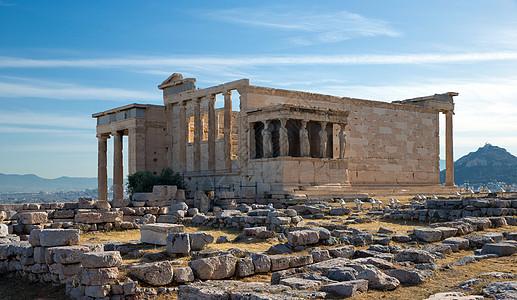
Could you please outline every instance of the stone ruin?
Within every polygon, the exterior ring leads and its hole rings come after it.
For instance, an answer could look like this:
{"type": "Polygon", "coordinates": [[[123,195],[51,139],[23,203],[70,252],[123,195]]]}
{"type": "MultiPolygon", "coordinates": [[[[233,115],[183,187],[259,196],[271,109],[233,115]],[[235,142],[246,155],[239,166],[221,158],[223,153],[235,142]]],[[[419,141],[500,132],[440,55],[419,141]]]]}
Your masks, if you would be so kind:
{"type": "MultiPolygon", "coordinates": [[[[465,256],[449,265],[459,267],[484,259],[512,255],[517,251],[517,232],[483,233],[485,229],[517,225],[517,219],[511,209],[516,199],[469,198],[428,200],[429,209],[434,209],[438,202],[443,210],[449,200],[451,211],[459,209],[460,202],[464,204],[463,210],[472,212],[471,207],[486,208],[478,213],[493,215],[488,217],[470,215],[445,222],[433,223],[401,234],[384,226],[375,231],[354,229],[354,224],[397,215],[403,209],[392,206],[374,207],[360,214],[355,208],[319,202],[275,208],[271,205],[239,204],[234,210],[212,209],[204,213],[182,201],[163,207],[148,207],[144,206],[109,208],[107,203],[82,198],[77,203],[29,204],[1,208],[17,209],[0,212],[0,273],[33,281],[62,284],[72,299],[151,299],[159,295],[177,294],[180,299],[301,299],[345,298],[363,293],[371,289],[385,291],[396,289],[400,286],[423,284],[442,266],[436,264],[437,260],[460,250],[474,251],[472,255],[465,256]],[[109,242],[104,244],[81,244],[79,231],[124,229],[123,222],[140,229],[140,243],[164,248],[164,252],[147,254],[147,262],[124,264],[122,258],[138,254],[129,244],[109,242]],[[226,251],[208,249],[211,243],[262,242],[267,240],[275,242],[266,252],[252,252],[246,249],[230,248],[226,251]],[[185,232],[185,226],[192,225],[240,229],[243,233],[232,240],[222,236],[217,239],[205,232],[185,232]],[[270,274],[270,282],[243,282],[239,280],[259,274],[270,274]],[[490,208],[506,208],[504,215],[495,216],[490,208]],[[340,220],[336,222],[320,222],[323,220],[340,220]],[[479,207],[481,203],[488,203],[488,207],[479,207]]],[[[492,283],[483,290],[484,295],[512,295],[512,284],[492,283]]],[[[473,283],[466,281],[457,288],[467,288],[473,283]]],[[[156,204],[152,198],[145,203],[156,204]]],[[[199,203],[190,198],[190,203],[199,203]]]]}

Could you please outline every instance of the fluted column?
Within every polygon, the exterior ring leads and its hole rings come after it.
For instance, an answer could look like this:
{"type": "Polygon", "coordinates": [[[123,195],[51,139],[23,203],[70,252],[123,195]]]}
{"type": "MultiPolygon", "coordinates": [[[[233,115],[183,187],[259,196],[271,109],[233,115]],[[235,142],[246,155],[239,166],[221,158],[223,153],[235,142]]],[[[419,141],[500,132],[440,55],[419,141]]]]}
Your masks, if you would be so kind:
{"type": "Polygon", "coordinates": [[[347,140],[347,136],[345,132],[345,129],[346,123],[342,123],[341,125],[340,123],[339,140],[339,158],[343,159],[344,157],[345,159],[345,155],[347,140]]]}
{"type": "Polygon", "coordinates": [[[193,160],[194,168],[195,172],[200,172],[201,152],[201,138],[202,133],[201,128],[202,128],[201,121],[201,115],[200,104],[201,98],[195,98],[194,101],[194,145],[193,154],[194,156],[193,160]]]}
{"type": "Polygon", "coordinates": [[[454,181],[454,169],[453,146],[453,120],[452,120],[454,112],[450,110],[445,113],[446,117],[446,139],[445,143],[446,153],[446,179],[445,186],[455,186],[454,181]]]}
{"type": "Polygon", "coordinates": [[[215,95],[208,95],[208,130],[209,128],[208,135],[208,169],[212,171],[216,171],[216,148],[215,150],[216,144],[215,145],[216,137],[216,127],[215,104],[215,95]]]}
{"type": "Polygon", "coordinates": [[[123,132],[118,131],[111,133],[114,137],[114,154],[113,158],[114,162],[113,173],[113,200],[118,200],[123,199],[123,132]]]}
{"type": "Polygon", "coordinates": [[[319,132],[320,142],[320,153],[319,153],[322,158],[327,156],[327,146],[328,138],[326,129],[327,123],[328,122],[320,122],[321,128],[319,132]]]}
{"type": "Polygon", "coordinates": [[[287,119],[283,118],[280,121],[281,125],[279,129],[280,156],[288,156],[289,154],[289,148],[288,131],[286,127],[287,121],[287,119]]]}
{"type": "Polygon", "coordinates": [[[98,200],[107,200],[107,160],[107,136],[98,134],[97,136],[98,140],[98,200]]]}
{"type": "Polygon", "coordinates": [[[272,157],[273,153],[271,132],[270,133],[269,126],[270,122],[268,119],[267,121],[263,121],[264,127],[262,131],[263,145],[263,157],[266,158],[272,157]]]}
{"type": "Polygon", "coordinates": [[[228,91],[223,92],[224,98],[224,152],[225,166],[225,170],[231,171],[231,142],[232,120],[231,121],[232,105],[232,101],[231,97],[232,91],[228,89],[228,91]]]}
{"type": "Polygon", "coordinates": [[[306,157],[310,156],[310,144],[308,134],[308,130],[306,129],[307,125],[307,121],[303,120],[301,122],[301,127],[299,132],[300,148],[300,156],[302,157],[306,157]]]}

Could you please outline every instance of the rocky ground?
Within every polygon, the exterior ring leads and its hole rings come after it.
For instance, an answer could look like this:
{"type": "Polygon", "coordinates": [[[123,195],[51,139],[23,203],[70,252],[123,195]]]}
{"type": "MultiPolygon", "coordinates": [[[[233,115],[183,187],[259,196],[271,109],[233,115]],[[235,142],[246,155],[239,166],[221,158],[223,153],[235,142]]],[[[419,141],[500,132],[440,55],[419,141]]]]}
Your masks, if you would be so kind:
{"type": "MultiPolygon", "coordinates": [[[[353,297],[355,299],[484,299],[517,299],[517,237],[516,216],[468,217],[437,223],[397,220],[390,218],[390,207],[376,203],[362,205],[316,202],[279,209],[266,205],[240,205],[237,209],[201,214],[181,204],[171,209],[176,218],[182,218],[183,224],[157,223],[152,218],[138,229],[110,232],[82,233],[80,239],[82,244],[102,243],[102,257],[122,257],[117,263],[122,278],[108,286],[105,294],[114,299],[330,299],[353,297]],[[118,293],[127,287],[132,289],[131,293],[118,293]],[[160,236],[160,230],[167,230],[167,234],[160,236]]],[[[83,269],[88,267],[88,256],[82,255],[83,269]]],[[[90,290],[95,287],[86,285],[90,290]]],[[[58,290],[51,293],[62,293],[58,290]]]]}

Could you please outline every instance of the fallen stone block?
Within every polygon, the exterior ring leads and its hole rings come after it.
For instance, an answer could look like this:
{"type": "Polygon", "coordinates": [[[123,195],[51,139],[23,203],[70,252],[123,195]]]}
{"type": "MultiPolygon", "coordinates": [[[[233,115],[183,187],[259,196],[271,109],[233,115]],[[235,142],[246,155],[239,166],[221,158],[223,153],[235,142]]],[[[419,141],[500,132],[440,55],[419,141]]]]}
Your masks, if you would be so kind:
{"type": "Polygon", "coordinates": [[[412,269],[398,269],[388,270],[384,273],[395,278],[402,284],[422,284],[433,275],[432,271],[415,269],[412,269]]]}
{"type": "Polygon", "coordinates": [[[295,231],[289,232],[287,237],[288,241],[289,244],[294,247],[299,246],[300,246],[318,243],[319,239],[319,231],[313,230],[298,230],[300,231],[295,231]]]}
{"type": "Polygon", "coordinates": [[[469,248],[469,240],[463,238],[455,237],[452,237],[445,239],[441,242],[444,244],[448,244],[457,245],[460,250],[465,250],[469,248]]]}
{"type": "Polygon", "coordinates": [[[204,280],[224,279],[233,276],[235,272],[237,262],[237,258],[230,254],[225,254],[214,257],[199,259],[191,261],[189,264],[197,278],[204,280]]]}
{"type": "Polygon", "coordinates": [[[129,274],[135,277],[139,280],[151,285],[156,286],[160,286],[170,284],[173,280],[173,270],[171,264],[167,261],[161,261],[163,262],[147,263],[140,264],[134,265],[129,267],[129,274]]]}
{"type": "Polygon", "coordinates": [[[302,290],[316,288],[322,285],[321,281],[306,279],[295,277],[291,277],[289,278],[285,278],[280,280],[279,284],[291,287],[292,288],[302,290]]]}
{"type": "Polygon", "coordinates": [[[104,251],[102,252],[87,252],[82,254],[80,260],[84,268],[104,268],[117,267],[122,264],[122,258],[119,251],[104,251]]]}
{"type": "Polygon", "coordinates": [[[117,266],[112,268],[104,268],[90,269],[84,268],[81,273],[81,278],[80,283],[86,285],[102,285],[115,282],[113,281],[118,278],[119,274],[117,266]]]}
{"type": "Polygon", "coordinates": [[[442,231],[438,229],[432,228],[416,228],[415,230],[414,228],[414,233],[417,238],[425,242],[429,242],[430,243],[440,241],[442,238],[442,231]]]}
{"type": "Polygon", "coordinates": [[[79,233],[79,229],[44,229],[39,231],[39,241],[41,246],[46,247],[63,246],[67,246],[78,245],[80,240],[79,233]]]}
{"type": "Polygon", "coordinates": [[[154,224],[142,225],[140,228],[141,237],[141,241],[145,243],[153,244],[158,245],[167,245],[166,239],[169,234],[183,232],[185,227],[182,225],[175,224],[157,223],[154,224]]]}
{"type": "Polygon", "coordinates": [[[481,254],[495,254],[499,256],[509,256],[515,253],[517,249],[517,246],[508,243],[504,243],[500,242],[502,243],[489,243],[484,245],[481,251],[481,254]]]}
{"type": "Polygon", "coordinates": [[[271,263],[271,271],[275,271],[282,270],[289,268],[290,262],[290,257],[288,256],[284,256],[276,255],[274,256],[269,256],[271,263]]]}
{"type": "Polygon", "coordinates": [[[503,241],[503,239],[504,237],[502,233],[492,232],[488,232],[490,233],[486,233],[482,235],[490,238],[496,243],[503,241]]]}
{"type": "MultiPolygon", "coordinates": [[[[490,283],[482,290],[482,294],[497,299],[517,299],[517,281],[510,281],[506,282],[494,282],[490,283]]],[[[479,298],[482,299],[484,298],[479,298]]]]}
{"type": "Polygon", "coordinates": [[[54,262],[62,264],[71,264],[80,263],[82,254],[90,251],[89,247],[83,246],[64,246],[60,247],[54,247],[54,262]]]}
{"type": "Polygon", "coordinates": [[[290,262],[289,267],[291,268],[304,266],[309,265],[313,263],[313,260],[312,255],[308,254],[310,255],[296,255],[290,256],[290,262]]]}
{"type": "Polygon", "coordinates": [[[329,293],[334,297],[343,298],[351,297],[356,296],[368,290],[368,281],[363,279],[359,280],[355,280],[344,282],[336,283],[325,285],[319,290],[329,293]]]}
{"type": "Polygon", "coordinates": [[[363,279],[368,280],[368,289],[385,290],[393,290],[397,288],[400,284],[399,280],[394,277],[387,275],[380,270],[370,269],[365,269],[357,274],[356,279],[363,279]]]}
{"type": "Polygon", "coordinates": [[[48,214],[45,212],[28,212],[24,213],[21,213],[17,214],[17,216],[19,224],[26,224],[24,225],[31,224],[40,224],[48,222],[48,214]]]}
{"type": "Polygon", "coordinates": [[[252,275],[255,273],[254,266],[252,259],[249,257],[245,258],[239,258],[237,262],[236,269],[236,275],[239,277],[244,277],[252,275]]]}
{"type": "Polygon", "coordinates": [[[410,261],[416,263],[434,263],[435,259],[435,256],[428,252],[423,250],[415,249],[405,249],[395,255],[395,260],[400,262],[403,261],[410,261]]]}
{"type": "Polygon", "coordinates": [[[446,292],[442,293],[438,293],[432,295],[428,298],[424,300],[483,300],[484,298],[483,296],[469,295],[464,294],[466,293],[458,292],[446,292]]]}
{"type": "Polygon", "coordinates": [[[169,254],[187,254],[190,252],[191,248],[191,244],[190,237],[189,233],[173,233],[169,235],[168,235],[166,239],[166,252],[169,254]]]}
{"type": "Polygon", "coordinates": [[[243,234],[249,236],[256,236],[262,232],[267,230],[267,228],[263,226],[258,226],[260,227],[256,227],[244,228],[243,230],[243,234]]]}
{"type": "Polygon", "coordinates": [[[213,243],[214,239],[215,238],[211,235],[207,233],[201,232],[198,232],[194,233],[189,233],[190,245],[191,250],[193,251],[197,251],[201,250],[208,244],[213,243]]]}
{"type": "Polygon", "coordinates": [[[111,289],[111,285],[97,285],[93,286],[86,286],[84,292],[86,296],[94,298],[101,298],[106,297],[109,293],[111,289]]]}
{"type": "Polygon", "coordinates": [[[445,239],[450,237],[454,237],[457,233],[458,229],[453,227],[437,227],[434,229],[440,230],[442,234],[441,237],[441,239],[445,239]]]}
{"type": "Polygon", "coordinates": [[[173,273],[174,282],[179,283],[185,283],[194,281],[195,279],[194,273],[190,267],[184,267],[182,268],[175,269],[174,268],[173,273]]]}
{"type": "Polygon", "coordinates": [[[469,248],[477,249],[478,248],[482,248],[484,244],[490,243],[494,243],[493,239],[487,236],[481,235],[476,233],[476,234],[469,235],[464,237],[465,239],[469,240],[469,248]]]}
{"type": "Polygon", "coordinates": [[[446,243],[442,243],[440,244],[434,244],[426,245],[421,248],[422,250],[427,251],[433,253],[451,254],[452,252],[452,250],[451,245],[450,245],[446,243]]]}
{"type": "Polygon", "coordinates": [[[271,260],[269,256],[261,254],[255,254],[251,256],[254,265],[254,269],[255,273],[263,273],[270,272],[271,270],[271,260]]]}
{"type": "Polygon", "coordinates": [[[347,245],[347,246],[338,247],[336,248],[332,248],[328,250],[331,256],[336,257],[350,258],[351,257],[355,254],[355,247],[351,245],[347,245]]]}

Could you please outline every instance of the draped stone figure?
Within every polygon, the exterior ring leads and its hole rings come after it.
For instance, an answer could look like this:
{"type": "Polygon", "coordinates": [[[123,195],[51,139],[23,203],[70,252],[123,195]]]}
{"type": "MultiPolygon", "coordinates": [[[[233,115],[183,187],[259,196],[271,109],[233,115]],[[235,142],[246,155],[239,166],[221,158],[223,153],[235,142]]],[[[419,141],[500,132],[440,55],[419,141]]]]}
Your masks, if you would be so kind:
{"type": "Polygon", "coordinates": [[[347,141],[347,135],[344,130],[345,130],[345,128],[346,124],[341,124],[341,129],[339,132],[339,139],[340,147],[339,158],[345,158],[345,154],[347,141]]]}
{"type": "Polygon", "coordinates": [[[321,125],[321,130],[319,131],[320,145],[320,157],[326,157],[326,152],[328,139],[327,132],[325,129],[327,124],[327,122],[322,122],[321,125]]]}
{"type": "Polygon", "coordinates": [[[280,156],[288,156],[289,154],[289,150],[288,131],[286,125],[287,120],[285,119],[281,119],[280,122],[281,122],[281,126],[279,129],[280,152],[280,156]]]}
{"type": "Polygon", "coordinates": [[[303,157],[308,157],[310,154],[310,145],[309,141],[308,132],[306,128],[307,122],[308,121],[301,121],[301,125],[302,125],[299,132],[300,146],[300,156],[303,157]]]}
{"type": "Polygon", "coordinates": [[[269,121],[265,121],[267,122],[264,122],[264,129],[262,130],[263,142],[263,148],[264,156],[265,158],[270,157],[272,157],[272,140],[271,133],[269,130],[269,126],[270,122],[269,121]]]}

